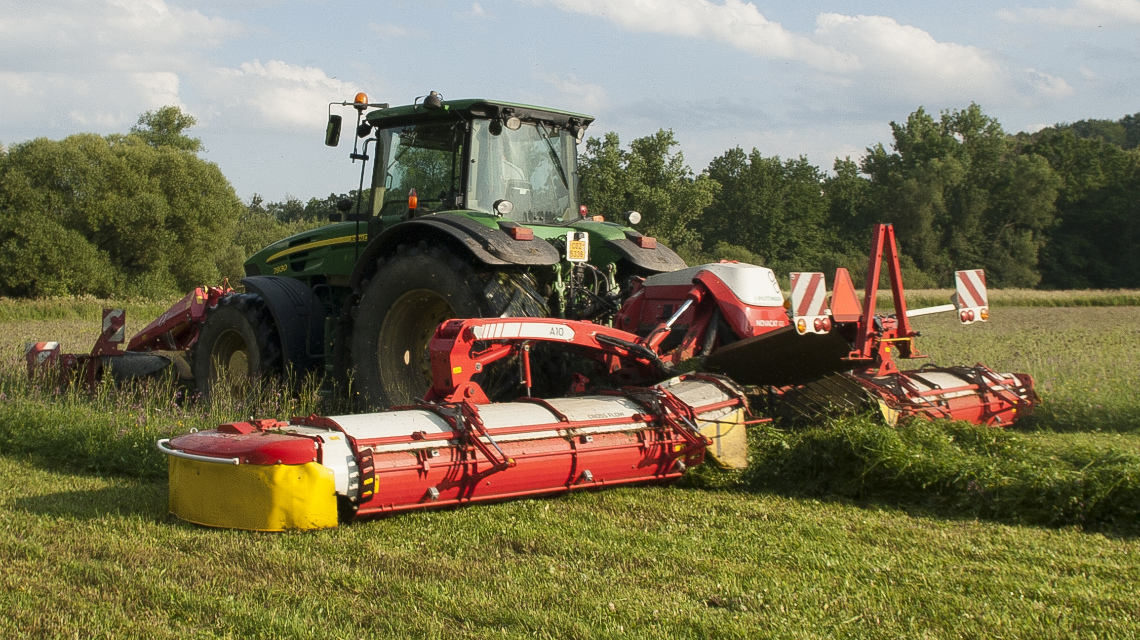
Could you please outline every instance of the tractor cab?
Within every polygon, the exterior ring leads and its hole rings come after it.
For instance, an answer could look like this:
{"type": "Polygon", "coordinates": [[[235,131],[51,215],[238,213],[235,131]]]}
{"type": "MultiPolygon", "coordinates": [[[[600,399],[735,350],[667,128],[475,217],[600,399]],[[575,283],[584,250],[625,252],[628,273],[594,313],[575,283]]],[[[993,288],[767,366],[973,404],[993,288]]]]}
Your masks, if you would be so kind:
{"type": "Polygon", "coordinates": [[[577,145],[593,118],[585,115],[511,103],[474,99],[444,101],[434,92],[421,102],[404,106],[370,105],[364,96],[359,125],[356,130],[364,153],[353,152],[354,159],[372,160],[370,188],[363,189],[354,217],[368,220],[370,234],[411,218],[448,211],[465,211],[525,224],[560,225],[581,219],[577,187],[577,145]]]}

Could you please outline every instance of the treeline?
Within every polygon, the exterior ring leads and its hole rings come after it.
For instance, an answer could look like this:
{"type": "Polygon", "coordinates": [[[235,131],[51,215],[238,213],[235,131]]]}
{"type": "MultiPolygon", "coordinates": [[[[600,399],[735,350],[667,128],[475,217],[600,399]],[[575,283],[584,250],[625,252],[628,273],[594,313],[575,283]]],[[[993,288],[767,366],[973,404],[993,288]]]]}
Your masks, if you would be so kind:
{"type": "Polygon", "coordinates": [[[198,157],[202,142],[186,134],[196,121],[175,106],[144,113],[127,134],[77,134],[61,140],[37,139],[0,149],[0,295],[14,297],[69,295],[160,298],[181,293],[200,285],[239,280],[245,257],[272,242],[324,222],[342,195],[302,204],[294,199],[266,205],[258,195],[245,205],[217,166],[198,157]]]}
{"type": "Polygon", "coordinates": [[[583,197],[593,212],[614,220],[627,209],[642,212],[646,230],[679,250],[691,262],[725,258],[766,264],[777,270],[826,270],[845,265],[858,275],[864,270],[872,223],[893,222],[904,256],[904,276],[909,286],[949,286],[955,268],[984,267],[994,287],[1089,288],[1140,288],[1140,113],[1116,121],[1090,120],[1051,127],[1033,134],[1009,135],[976,105],[934,116],[920,108],[901,123],[891,123],[893,142],[889,149],[880,144],[868,149],[862,159],[837,159],[830,174],[805,160],[763,156],[758,150],[729,149],[697,175],[686,164],[671,131],[637,139],[624,149],[615,134],[588,140],[580,171],[583,197]]]}
{"type": "MultiPolygon", "coordinates": [[[[643,214],[642,229],[674,247],[692,263],[724,258],[764,264],[780,272],[848,267],[858,279],[864,269],[871,224],[893,222],[901,244],[905,276],[909,287],[948,286],[955,268],[985,267],[992,287],[1140,288],[1140,113],[1116,121],[1090,120],[1051,127],[1033,134],[1009,135],[976,105],[934,116],[920,109],[892,127],[892,146],[875,145],[862,158],[837,160],[829,173],[801,158],[764,157],[758,150],[729,149],[697,174],[686,163],[672,132],[660,131],[623,146],[615,133],[587,140],[579,172],[582,197],[592,212],[617,221],[626,210],[643,214]]],[[[143,114],[127,134],[77,134],[58,141],[41,138],[0,149],[0,295],[18,297],[71,295],[163,297],[241,276],[243,259],[273,241],[326,222],[338,202],[354,193],[267,203],[259,196],[244,204],[216,165],[198,157],[202,142],[186,135],[195,120],[174,106],[143,114]]]]}

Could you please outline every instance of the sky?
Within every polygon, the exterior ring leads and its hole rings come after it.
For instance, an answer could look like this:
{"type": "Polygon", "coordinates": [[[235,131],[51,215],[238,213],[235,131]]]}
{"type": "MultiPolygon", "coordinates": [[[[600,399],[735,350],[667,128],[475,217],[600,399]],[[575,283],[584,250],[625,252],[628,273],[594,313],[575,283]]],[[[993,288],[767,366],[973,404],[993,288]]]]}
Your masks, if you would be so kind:
{"type": "Polygon", "coordinates": [[[1140,0],[1006,0],[931,2],[848,0],[787,2],[726,0],[443,0],[348,2],[249,0],[0,0],[0,144],[7,146],[37,137],[62,138],[76,132],[126,132],[142,112],[175,104],[198,119],[190,133],[204,141],[202,157],[219,165],[243,200],[323,197],[355,188],[360,170],[349,162],[346,145],[333,149],[322,145],[329,105],[365,90],[373,101],[405,105],[435,89],[447,99],[478,97],[564,108],[596,116],[588,135],[617,132],[623,142],[671,128],[689,165],[699,173],[715,157],[736,146],[786,158],[802,156],[828,170],[836,157],[861,158],[868,146],[891,143],[890,121],[902,121],[920,106],[931,112],[964,108],[975,101],[1010,133],[1091,118],[1115,119],[1140,111],[1140,0]]]}

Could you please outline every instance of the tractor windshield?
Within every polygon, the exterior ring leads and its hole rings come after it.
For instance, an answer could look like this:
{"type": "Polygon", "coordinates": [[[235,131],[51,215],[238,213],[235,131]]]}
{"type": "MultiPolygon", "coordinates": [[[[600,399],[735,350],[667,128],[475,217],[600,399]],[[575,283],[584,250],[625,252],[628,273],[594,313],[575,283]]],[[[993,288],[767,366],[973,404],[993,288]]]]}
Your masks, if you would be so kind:
{"type": "Polygon", "coordinates": [[[430,212],[456,208],[456,201],[460,193],[463,123],[450,121],[422,123],[379,130],[377,135],[378,161],[375,166],[373,212],[383,215],[392,215],[406,212],[409,193],[416,190],[420,210],[430,212]]]}
{"type": "Polygon", "coordinates": [[[473,123],[468,181],[465,208],[492,213],[495,202],[504,199],[513,203],[513,210],[505,217],[520,222],[557,223],[574,220],[578,215],[576,187],[576,140],[570,132],[539,123],[524,122],[514,131],[497,121],[477,120],[473,123]]]}

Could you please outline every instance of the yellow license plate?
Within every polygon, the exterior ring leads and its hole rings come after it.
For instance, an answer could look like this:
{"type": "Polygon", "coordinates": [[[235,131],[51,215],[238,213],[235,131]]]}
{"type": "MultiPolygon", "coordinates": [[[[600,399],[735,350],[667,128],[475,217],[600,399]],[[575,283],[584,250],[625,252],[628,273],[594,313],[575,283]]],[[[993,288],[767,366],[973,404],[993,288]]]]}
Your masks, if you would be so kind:
{"type": "Polygon", "coordinates": [[[569,261],[583,261],[587,260],[587,244],[585,241],[577,240],[570,240],[568,243],[568,255],[567,257],[569,261]]]}

